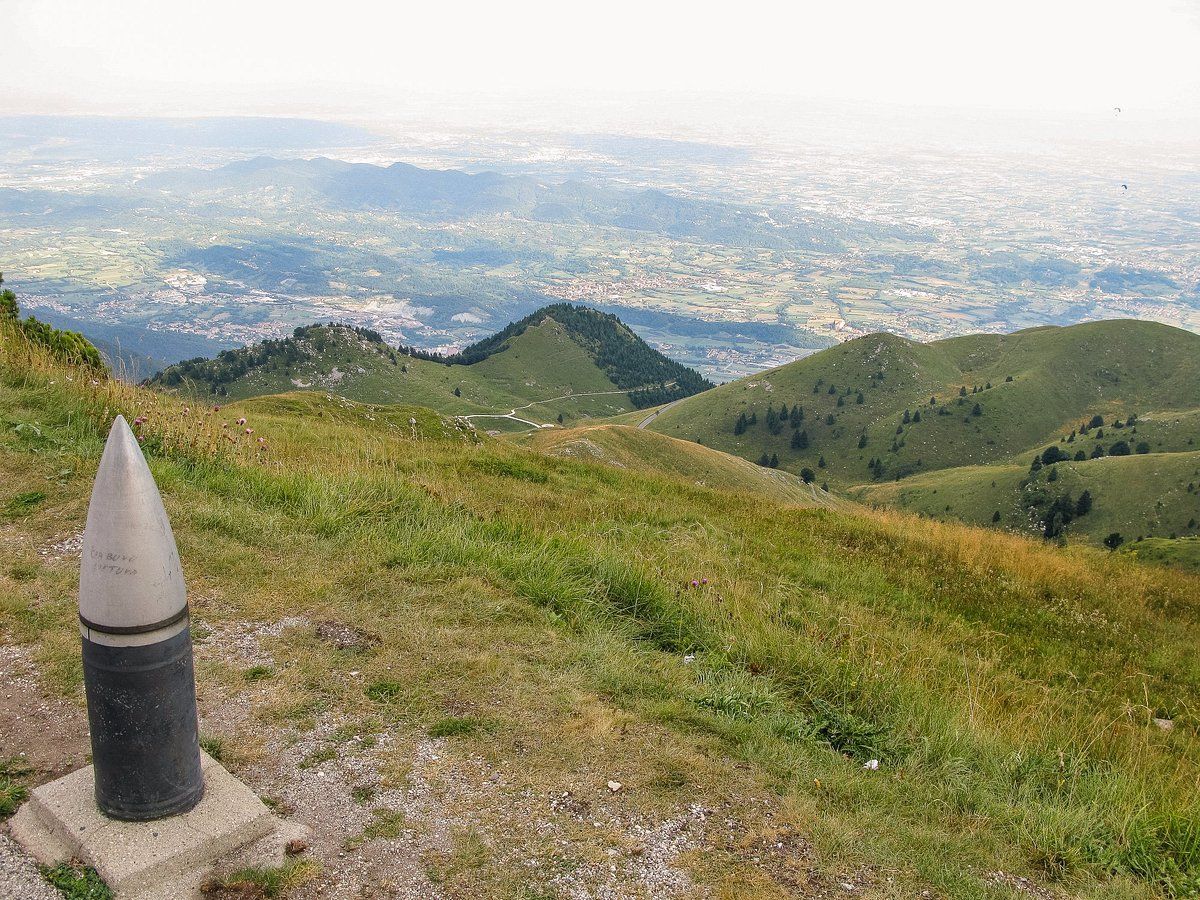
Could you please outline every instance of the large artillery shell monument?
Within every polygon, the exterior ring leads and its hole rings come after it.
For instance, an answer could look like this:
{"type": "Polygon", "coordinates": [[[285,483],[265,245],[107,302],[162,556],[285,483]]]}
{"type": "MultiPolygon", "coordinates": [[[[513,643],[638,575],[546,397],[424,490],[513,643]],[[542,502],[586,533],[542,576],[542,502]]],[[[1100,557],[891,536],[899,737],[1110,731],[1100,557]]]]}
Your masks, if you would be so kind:
{"type": "Polygon", "coordinates": [[[44,864],[76,859],[95,868],[120,900],[172,900],[198,893],[199,884],[218,871],[281,863],[287,841],[300,836],[301,827],[277,819],[254,793],[200,749],[188,604],[177,548],[159,492],[137,442],[125,420],[118,415],[109,434],[91,496],[81,557],[79,622],[93,764],[35,789],[10,823],[13,837],[44,864]]]}

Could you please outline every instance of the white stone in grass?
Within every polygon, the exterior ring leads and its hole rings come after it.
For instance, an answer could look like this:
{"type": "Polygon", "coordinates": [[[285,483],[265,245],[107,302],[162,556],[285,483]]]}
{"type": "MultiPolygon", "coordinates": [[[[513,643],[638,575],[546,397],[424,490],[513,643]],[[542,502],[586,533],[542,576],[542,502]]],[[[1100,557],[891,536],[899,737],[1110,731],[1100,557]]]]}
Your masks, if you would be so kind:
{"type": "Polygon", "coordinates": [[[869,771],[874,771],[878,770],[879,766],[879,759],[871,759],[864,764],[862,768],[869,771]]]}
{"type": "Polygon", "coordinates": [[[622,783],[614,780],[610,780],[607,782],[607,786],[610,792],[615,793],[619,792],[623,787],[622,783]]]}

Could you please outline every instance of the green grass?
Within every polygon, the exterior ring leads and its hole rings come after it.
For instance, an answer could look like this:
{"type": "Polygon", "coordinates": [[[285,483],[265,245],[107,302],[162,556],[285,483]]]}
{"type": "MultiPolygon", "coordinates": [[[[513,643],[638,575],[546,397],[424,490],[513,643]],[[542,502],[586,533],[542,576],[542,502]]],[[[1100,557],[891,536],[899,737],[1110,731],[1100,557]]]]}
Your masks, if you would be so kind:
{"type": "Polygon", "coordinates": [[[1060,462],[1031,476],[1028,465],[1007,465],[964,467],[857,489],[850,493],[863,502],[895,505],[934,518],[963,520],[976,525],[992,525],[1033,535],[1042,534],[1050,500],[1065,493],[1076,499],[1086,490],[1095,499],[1092,511],[1070,523],[1063,534],[1069,539],[1082,540],[1099,545],[1108,534],[1119,532],[1130,542],[1140,536],[1183,537],[1200,534],[1200,452],[1184,453],[1156,453],[1060,462]],[[1052,469],[1058,473],[1052,482],[1048,476],[1052,469]],[[1000,520],[992,521],[998,511],[1000,520]]]}
{"type": "Polygon", "coordinates": [[[380,807],[371,810],[373,819],[360,833],[347,840],[344,845],[346,850],[353,850],[373,840],[380,839],[393,839],[399,837],[403,830],[405,823],[405,817],[403,812],[380,807]]]}
{"type": "Polygon", "coordinates": [[[5,505],[5,511],[8,516],[13,517],[27,515],[47,498],[44,491],[35,490],[21,492],[10,499],[5,505]]]}
{"type": "Polygon", "coordinates": [[[453,716],[441,719],[433,723],[428,730],[429,737],[436,738],[470,736],[478,734],[487,734],[493,732],[498,724],[492,719],[470,716],[463,717],[453,716]]]}
{"type": "Polygon", "coordinates": [[[1122,552],[1134,554],[1138,559],[1177,566],[1196,572],[1200,572],[1200,537],[1191,536],[1174,539],[1166,538],[1145,538],[1139,541],[1132,541],[1121,546],[1122,552]]]}
{"type": "Polygon", "coordinates": [[[204,889],[206,896],[219,898],[225,896],[236,898],[262,898],[268,900],[285,897],[291,889],[305,883],[317,874],[317,865],[309,861],[292,861],[280,867],[264,868],[248,868],[232,873],[206,885],[204,889]]]}
{"type": "Polygon", "coordinates": [[[560,430],[540,431],[523,439],[524,443],[542,453],[556,457],[600,463],[619,470],[671,477],[684,476],[693,485],[752,495],[763,495],[782,502],[811,506],[837,506],[841,502],[833,496],[787,472],[765,468],[745,460],[691,443],[627,425],[604,424],[560,430]]]}
{"type": "Polygon", "coordinates": [[[44,878],[61,892],[67,900],[113,900],[114,894],[92,868],[81,868],[67,863],[63,863],[52,867],[42,867],[42,873],[44,878]]]}
{"type": "Polygon", "coordinates": [[[199,742],[201,749],[219,763],[223,761],[225,743],[223,739],[211,736],[201,735],[199,742]]]}
{"type": "MultiPolygon", "coordinates": [[[[693,802],[719,809],[733,824],[732,850],[685,861],[701,888],[728,895],[762,874],[738,848],[761,839],[762,807],[750,798],[772,798],[774,824],[804,835],[820,872],[870,870],[894,881],[896,896],[1001,897],[983,877],[996,869],[1060,883],[1069,895],[1092,898],[1187,896],[1200,880],[1196,781],[1200,774],[1200,579],[1119,553],[1072,548],[890,512],[805,507],[766,494],[702,485],[658,460],[626,468],[468,436],[426,411],[414,431],[363,408],[308,396],[247,402],[272,449],[262,457],[214,454],[156,430],[146,444],[188,570],[189,586],[205,621],[271,620],[283,613],[339,622],[380,635],[378,646],[350,657],[302,632],[273,646],[276,677],[243,690],[276,692],[257,715],[268,724],[279,714],[307,728],[318,710],[412,734],[427,734],[431,723],[485,716],[504,725],[468,743],[533,797],[619,778],[632,813],[665,819],[693,802]],[[1155,716],[1174,720],[1170,733],[1153,726],[1155,716]]],[[[13,492],[42,489],[69,462],[82,476],[50,491],[41,512],[13,524],[25,546],[40,546],[81,524],[109,410],[152,402],[131,389],[91,389],[50,370],[0,363],[0,474],[13,492]]],[[[29,645],[50,672],[78,657],[73,570],[48,565],[23,582],[0,570],[0,636],[29,645]]],[[[513,868],[475,836],[462,835],[463,866],[438,865],[451,889],[496,893],[512,886],[513,868]]]]}
{"type": "Polygon", "coordinates": [[[23,783],[25,776],[29,775],[31,770],[17,758],[5,760],[0,760],[0,821],[12,816],[28,795],[28,791],[23,783]]]}

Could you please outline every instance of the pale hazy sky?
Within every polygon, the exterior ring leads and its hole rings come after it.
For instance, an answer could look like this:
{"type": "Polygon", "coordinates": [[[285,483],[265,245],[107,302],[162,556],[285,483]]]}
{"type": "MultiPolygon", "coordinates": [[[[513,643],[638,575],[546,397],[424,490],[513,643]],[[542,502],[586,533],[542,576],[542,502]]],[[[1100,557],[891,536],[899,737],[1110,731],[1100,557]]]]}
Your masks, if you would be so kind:
{"type": "Polygon", "coordinates": [[[702,4],[629,0],[590,2],[304,2],[129,0],[0,0],[0,112],[184,113],[398,111],[416,95],[485,92],[516,98],[542,93],[715,92],[782,94],[817,99],[979,108],[1108,110],[1115,106],[1162,115],[1200,116],[1200,0],[943,0],[702,4]]]}

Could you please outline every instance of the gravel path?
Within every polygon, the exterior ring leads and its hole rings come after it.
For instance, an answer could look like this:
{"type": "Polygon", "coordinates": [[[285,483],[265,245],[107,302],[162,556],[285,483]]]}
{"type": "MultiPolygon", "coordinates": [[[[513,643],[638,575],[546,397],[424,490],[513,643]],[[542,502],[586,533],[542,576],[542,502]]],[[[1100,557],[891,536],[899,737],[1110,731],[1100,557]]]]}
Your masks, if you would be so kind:
{"type": "Polygon", "coordinates": [[[10,900],[62,900],[62,895],[42,878],[33,861],[25,855],[5,832],[0,831],[0,896],[10,900]]]}

